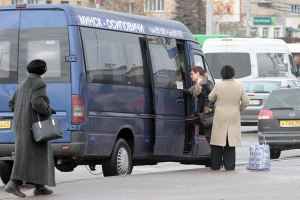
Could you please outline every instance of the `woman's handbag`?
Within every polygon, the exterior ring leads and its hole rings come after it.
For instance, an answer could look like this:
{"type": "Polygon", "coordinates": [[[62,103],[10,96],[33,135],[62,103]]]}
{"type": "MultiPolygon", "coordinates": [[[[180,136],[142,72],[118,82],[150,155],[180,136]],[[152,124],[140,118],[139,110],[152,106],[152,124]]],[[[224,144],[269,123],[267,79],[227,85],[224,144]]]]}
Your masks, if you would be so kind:
{"type": "Polygon", "coordinates": [[[205,128],[211,128],[213,123],[214,117],[214,111],[212,110],[211,112],[207,113],[203,112],[199,114],[200,122],[201,125],[205,128]]]}
{"type": "MultiPolygon", "coordinates": [[[[265,144],[252,146],[248,149],[250,149],[250,155],[249,162],[247,166],[247,169],[250,170],[270,170],[270,150],[269,145],[266,144],[266,142],[264,143],[265,144]]],[[[264,140],[265,142],[265,139],[264,140]]]]}
{"type": "Polygon", "coordinates": [[[38,112],[37,114],[38,122],[33,123],[32,127],[33,135],[35,142],[42,142],[49,141],[61,138],[63,138],[63,135],[61,127],[62,124],[60,120],[58,119],[52,119],[50,116],[50,119],[44,121],[40,121],[40,118],[38,112]]]}

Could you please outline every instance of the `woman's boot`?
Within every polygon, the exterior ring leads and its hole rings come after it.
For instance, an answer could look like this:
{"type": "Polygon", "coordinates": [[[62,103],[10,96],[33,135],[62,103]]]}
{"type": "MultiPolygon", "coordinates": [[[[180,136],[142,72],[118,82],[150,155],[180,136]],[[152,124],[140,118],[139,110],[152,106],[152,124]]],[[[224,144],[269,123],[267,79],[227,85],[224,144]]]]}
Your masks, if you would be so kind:
{"type": "Polygon", "coordinates": [[[42,195],[51,194],[54,192],[43,185],[37,184],[33,185],[35,186],[34,189],[33,194],[36,195],[42,195]]]}
{"type": "Polygon", "coordinates": [[[6,186],[4,188],[5,191],[9,193],[11,193],[17,196],[23,197],[27,197],[26,196],[24,193],[20,192],[19,187],[19,181],[12,179],[6,184],[6,186]]]}

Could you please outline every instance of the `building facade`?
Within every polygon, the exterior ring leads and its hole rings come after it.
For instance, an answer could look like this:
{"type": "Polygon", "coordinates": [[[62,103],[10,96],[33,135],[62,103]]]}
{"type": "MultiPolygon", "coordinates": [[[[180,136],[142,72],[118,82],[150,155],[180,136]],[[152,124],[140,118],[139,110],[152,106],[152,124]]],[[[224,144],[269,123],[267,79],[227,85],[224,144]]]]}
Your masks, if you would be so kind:
{"type": "MultiPolygon", "coordinates": [[[[251,3],[251,18],[253,21],[253,25],[251,29],[252,36],[255,36],[269,38],[279,38],[292,37],[296,38],[300,37],[300,0],[285,0],[285,5],[283,0],[258,0],[251,3]],[[286,30],[284,35],[284,26],[286,30]],[[285,26],[283,21],[285,18],[285,26]]],[[[247,0],[242,0],[243,4],[247,6],[247,0]]],[[[246,13],[246,8],[244,12],[246,13]]]]}

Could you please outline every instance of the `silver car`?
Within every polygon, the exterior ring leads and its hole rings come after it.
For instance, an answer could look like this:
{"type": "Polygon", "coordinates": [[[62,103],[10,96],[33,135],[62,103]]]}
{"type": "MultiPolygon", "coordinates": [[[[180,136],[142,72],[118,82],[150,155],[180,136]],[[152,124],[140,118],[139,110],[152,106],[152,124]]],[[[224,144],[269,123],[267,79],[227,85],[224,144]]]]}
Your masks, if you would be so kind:
{"type": "Polygon", "coordinates": [[[263,106],[270,93],[275,89],[281,87],[288,86],[300,86],[300,81],[297,79],[281,78],[275,77],[277,78],[263,78],[248,80],[242,82],[244,88],[248,95],[250,99],[250,101],[249,105],[245,110],[241,112],[241,125],[244,126],[257,126],[259,113],[263,106]]]}

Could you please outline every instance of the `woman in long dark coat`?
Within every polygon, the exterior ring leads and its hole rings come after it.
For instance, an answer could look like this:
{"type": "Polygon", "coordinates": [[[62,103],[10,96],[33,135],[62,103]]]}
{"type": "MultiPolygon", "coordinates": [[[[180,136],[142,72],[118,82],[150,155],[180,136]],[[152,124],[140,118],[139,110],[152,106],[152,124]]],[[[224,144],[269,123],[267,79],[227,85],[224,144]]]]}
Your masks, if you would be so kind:
{"type": "Polygon", "coordinates": [[[9,100],[8,105],[11,111],[14,112],[14,119],[13,119],[15,134],[15,158],[10,181],[7,184],[4,189],[7,192],[15,194],[15,195],[25,197],[26,195],[20,192],[18,185],[19,181],[23,181],[33,183],[35,187],[33,191],[34,195],[50,194],[54,192],[44,186],[46,185],[51,186],[55,186],[54,165],[54,161],[51,146],[51,142],[45,142],[37,143],[34,141],[31,129],[33,123],[38,122],[37,113],[39,114],[41,121],[46,120],[51,114],[55,114],[55,110],[50,105],[50,101],[46,91],[46,83],[42,80],[47,69],[45,61],[41,60],[33,60],[28,64],[27,69],[29,73],[27,77],[20,85],[15,93],[9,100]]]}

